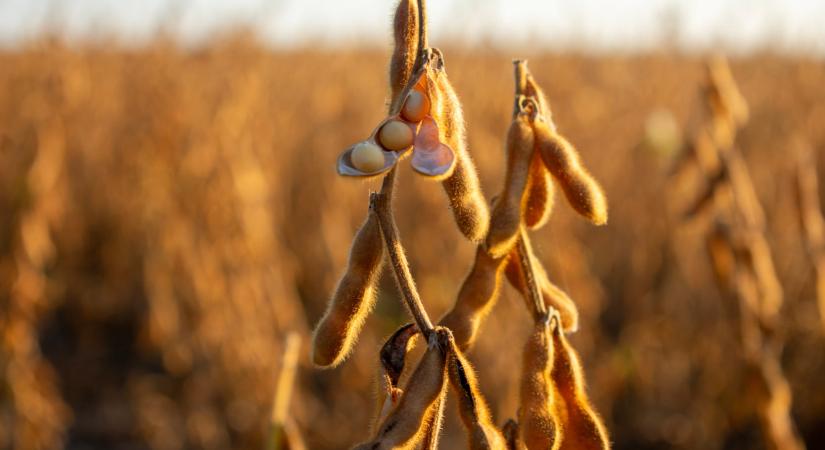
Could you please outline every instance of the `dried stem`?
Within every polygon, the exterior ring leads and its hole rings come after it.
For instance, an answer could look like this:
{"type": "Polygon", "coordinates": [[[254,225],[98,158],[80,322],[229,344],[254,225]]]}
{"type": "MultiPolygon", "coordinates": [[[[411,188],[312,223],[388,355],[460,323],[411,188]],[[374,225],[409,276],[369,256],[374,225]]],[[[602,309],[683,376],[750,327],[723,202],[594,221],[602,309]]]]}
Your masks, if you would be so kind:
{"type": "Polygon", "coordinates": [[[535,315],[535,319],[538,320],[547,316],[548,312],[538,285],[534,270],[531,252],[526,243],[526,230],[522,225],[517,243],[519,259],[519,263],[523,272],[529,298],[532,303],[532,307],[535,315]]]}
{"type": "Polygon", "coordinates": [[[391,211],[391,197],[382,192],[370,194],[370,212],[377,215],[386,246],[397,285],[405,304],[417,325],[423,336],[429,338],[434,328],[432,323],[425,310],[411,274],[405,253],[398,237],[398,231],[391,211]]]}
{"type": "Polygon", "coordinates": [[[296,372],[298,364],[298,360],[300,344],[301,339],[297,332],[292,332],[287,337],[283,353],[280,372],[277,383],[273,404],[271,420],[271,427],[269,443],[267,448],[271,450],[282,450],[281,445],[283,438],[283,434],[286,432],[285,427],[288,417],[288,410],[293,391],[296,372]]]}

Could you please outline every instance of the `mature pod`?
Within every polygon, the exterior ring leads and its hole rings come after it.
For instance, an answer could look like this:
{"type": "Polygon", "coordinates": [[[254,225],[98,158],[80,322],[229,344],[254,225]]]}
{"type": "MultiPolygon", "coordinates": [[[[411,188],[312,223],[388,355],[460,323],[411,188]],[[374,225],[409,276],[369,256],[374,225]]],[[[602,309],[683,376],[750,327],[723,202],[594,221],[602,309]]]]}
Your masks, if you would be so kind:
{"type": "Polygon", "coordinates": [[[319,322],[314,333],[312,355],[313,363],[320,367],[334,367],[341,363],[352,350],[366,318],[374,305],[376,297],[376,285],[383,261],[384,247],[377,216],[370,212],[365,222],[354,238],[350,252],[348,266],[331,299],[324,315],[319,322]]]}
{"type": "Polygon", "coordinates": [[[551,374],[551,378],[559,397],[558,406],[565,409],[558,412],[562,432],[560,444],[557,448],[561,450],[601,450],[610,448],[609,438],[606,430],[600,418],[591,405],[586,393],[582,367],[576,352],[567,341],[560,327],[555,327],[551,332],[553,341],[554,357],[551,374]]]}
{"type": "Polygon", "coordinates": [[[480,245],[477,249],[475,261],[472,269],[465,279],[458,294],[454,307],[440,320],[440,325],[448,328],[452,331],[456,344],[461,351],[467,351],[474,343],[481,323],[495,304],[500,292],[501,278],[506,258],[492,258],[480,245]]]}
{"type": "Polygon", "coordinates": [[[606,199],[600,186],[581,164],[577,151],[567,140],[552,131],[547,124],[541,121],[536,121],[532,124],[535,131],[536,145],[546,166],[558,182],[571,206],[580,214],[596,225],[601,225],[607,223],[607,206],[606,199]]]}
{"type": "Polygon", "coordinates": [[[401,94],[410,80],[418,52],[419,14],[417,0],[401,0],[396,8],[393,25],[395,45],[391,61],[389,73],[392,99],[391,110],[397,110],[399,106],[397,103],[404,100],[401,94]]]}
{"type": "Polygon", "coordinates": [[[448,353],[450,349],[450,330],[438,326],[431,335],[427,350],[415,371],[412,375],[399,402],[379,426],[375,438],[370,442],[356,446],[355,450],[400,449],[413,449],[423,441],[428,429],[428,424],[434,421],[441,408],[440,401],[446,393],[446,365],[448,353]]]}
{"type": "Polygon", "coordinates": [[[547,223],[551,214],[554,201],[554,188],[550,173],[545,166],[538,152],[534,152],[530,162],[528,178],[527,197],[524,215],[524,221],[526,226],[530,229],[538,229],[547,223]]]}
{"type": "Polygon", "coordinates": [[[480,242],[486,234],[488,229],[490,216],[486,201],[482,192],[476,169],[467,149],[465,131],[465,125],[462,108],[454,89],[448,79],[446,72],[442,69],[436,76],[436,89],[439,97],[435,117],[440,127],[443,131],[445,143],[454,150],[456,160],[454,169],[451,175],[441,182],[446,192],[456,222],[459,229],[466,238],[473,242],[480,242]]]}
{"type": "Polygon", "coordinates": [[[486,241],[487,251],[493,256],[499,258],[509,253],[517,241],[522,221],[522,214],[526,198],[526,189],[530,162],[534,144],[533,131],[527,114],[519,114],[512,122],[508,132],[506,153],[507,157],[507,163],[504,189],[494,205],[490,223],[490,227],[486,241]]]}
{"type": "MultiPolygon", "coordinates": [[[[550,377],[554,362],[554,347],[550,329],[551,323],[545,319],[535,321],[534,329],[524,347],[521,384],[520,388],[519,429],[520,437],[527,449],[551,449],[567,431],[560,426],[557,416],[556,393],[550,377]]],[[[552,325],[557,329],[558,320],[552,325]]]]}
{"type": "MultiPolygon", "coordinates": [[[[533,268],[535,280],[546,306],[551,307],[559,312],[562,327],[565,332],[574,332],[578,330],[578,310],[574,301],[560,288],[551,282],[541,262],[533,253],[532,246],[525,232],[522,238],[533,268]]],[[[521,258],[518,246],[512,250],[505,269],[505,274],[511,285],[519,291],[526,300],[530,298],[525,275],[519,262],[521,258]]]]}
{"type": "MultiPolygon", "coordinates": [[[[524,216],[525,225],[530,229],[538,229],[546,223],[550,216],[554,201],[554,187],[549,173],[537,151],[534,151],[530,166],[527,191],[528,190],[524,216]]],[[[539,120],[544,120],[552,126],[551,112],[545,95],[532,76],[528,68],[526,60],[515,60],[516,96],[522,95],[533,99],[538,109],[539,120]]],[[[513,112],[514,119],[520,110],[518,100],[513,112]]]]}
{"type": "Polygon", "coordinates": [[[502,450],[506,449],[506,442],[502,434],[492,421],[489,408],[481,392],[477,378],[473,368],[453,341],[452,350],[448,358],[449,379],[458,399],[458,406],[462,421],[467,431],[470,450],[486,450],[495,449],[502,450]]]}

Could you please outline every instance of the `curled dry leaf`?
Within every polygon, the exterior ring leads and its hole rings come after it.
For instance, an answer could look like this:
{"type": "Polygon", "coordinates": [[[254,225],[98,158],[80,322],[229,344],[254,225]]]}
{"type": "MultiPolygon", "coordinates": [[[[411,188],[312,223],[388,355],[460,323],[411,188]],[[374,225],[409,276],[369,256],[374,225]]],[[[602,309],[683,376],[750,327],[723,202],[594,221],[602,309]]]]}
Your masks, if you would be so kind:
{"type": "Polygon", "coordinates": [[[413,449],[423,441],[428,430],[427,425],[432,422],[441,409],[440,401],[446,393],[446,367],[447,357],[451,347],[450,341],[452,338],[449,330],[438,326],[429,337],[428,347],[421,361],[406,386],[399,402],[381,423],[373,440],[355,447],[356,450],[399,449],[413,449]]]}
{"type": "Polygon", "coordinates": [[[476,374],[472,366],[453,341],[448,361],[449,380],[457,396],[460,415],[468,435],[469,450],[506,450],[506,443],[501,432],[494,424],[487,404],[481,392],[476,374]]]}
{"type": "Polygon", "coordinates": [[[567,430],[560,426],[557,414],[557,394],[550,375],[554,364],[554,344],[551,335],[551,327],[558,328],[558,320],[549,321],[545,318],[535,321],[534,328],[525,345],[523,357],[521,387],[520,385],[519,432],[520,438],[527,449],[551,449],[559,442],[562,434],[566,434],[567,430]]]}
{"type": "Polygon", "coordinates": [[[334,293],[323,316],[316,327],[313,338],[312,357],[313,363],[320,367],[334,367],[341,363],[351,351],[363,326],[365,320],[374,305],[376,296],[376,285],[384,255],[384,247],[378,219],[374,213],[370,213],[355,237],[352,244],[347,268],[334,293]]]}
{"type": "Polygon", "coordinates": [[[562,431],[560,444],[557,448],[563,450],[602,450],[610,448],[609,437],[601,419],[591,405],[585,389],[585,384],[582,367],[578,355],[567,340],[560,327],[555,327],[551,330],[554,352],[554,360],[552,364],[551,378],[558,394],[557,403],[559,409],[557,413],[562,431]]]}
{"type": "Polygon", "coordinates": [[[382,378],[385,394],[383,404],[375,423],[376,427],[383,421],[400,399],[403,391],[397,386],[406,364],[406,358],[411,346],[414,345],[414,338],[420,333],[414,324],[410,323],[401,327],[389,337],[381,349],[379,355],[383,371],[382,378]]]}
{"type": "Polygon", "coordinates": [[[607,204],[606,199],[601,188],[594,178],[588,173],[581,163],[576,149],[563,137],[553,132],[547,124],[541,121],[534,121],[533,126],[535,133],[536,145],[547,168],[558,182],[569,204],[581,215],[596,225],[604,225],[607,221],[607,204]]]}
{"type": "Polygon", "coordinates": [[[440,324],[452,331],[456,344],[461,351],[466,351],[472,346],[477,336],[480,325],[494,305],[499,295],[503,268],[505,264],[506,258],[492,258],[480,245],[477,250],[474,265],[462,284],[453,308],[441,319],[440,324]]]}
{"type": "Polygon", "coordinates": [[[490,222],[490,227],[486,240],[487,251],[494,257],[502,257],[510,252],[517,240],[522,222],[522,214],[524,203],[526,199],[526,188],[530,162],[534,143],[533,131],[527,114],[519,114],[512,122],[507,135],[506,152],[507,157],[506,174],[504,188],[494,205],[490,222]]]}

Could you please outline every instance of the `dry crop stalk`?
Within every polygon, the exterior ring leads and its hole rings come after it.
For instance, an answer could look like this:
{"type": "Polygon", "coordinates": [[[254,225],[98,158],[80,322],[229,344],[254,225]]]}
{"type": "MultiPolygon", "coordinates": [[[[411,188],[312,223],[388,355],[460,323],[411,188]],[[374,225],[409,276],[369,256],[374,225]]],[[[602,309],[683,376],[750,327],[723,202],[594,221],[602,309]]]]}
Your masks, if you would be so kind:
{"type": "Polygon", "coordinates": [[[306,447],[294,421],[288,414],[290,401],[293,393],[296,373],[298,366],[298,360],[300,345],[300,336],[294,332],[287,336],[282,357],[281,368],[275,392],[272,411],[270,437],[269,435],[268,450],[304,450],[306,447]]]}
{"type": "MultiPolygon", "coordinates": [[[[704,90],[707,109],[711,116],[706,124],[702,124],[696,134],[711,136],[707,147],[714,152],[714,159],[719,164],[715,172],[702,167],[708,188],[695,204],[708,203],[707,197],[711,197],[716,221],[725,225],[710,230],[706,238],[713,268],[722,294],[733,298],[738,306],[736,314],[740,329],[740,344],[744,352],[744,360],[749,371],[756,374],[761,383],[757,392],[757,410],[767,445],[779,449],[805,449],[804,444],[797,434],[791,415],[791,394],[780,364],[781,339],[773,330],[777,324],[782,303],[782,288],[777,276],[765,234],[764,215],[746,166],[734,142],[737,129],[744,125],[748,116],[747,105],[738,90],[724,59],[716,58],[708,64],[708,82],[704,90]],[[717,195],[723,186],[728,195],[717,195]]],[[[694,207],[692,212],[697,212],[703,208],[694,207]]]]}
{"type": "Polygon", "coordinates": [[[796,194],[800,226],[802,230],[808,255],[814,266],[816,274],[816,294],[823,331],[825,331],[825,225],[820,204],[819,185],[816,160],[810,147],[805,144],[798,143],[798,154],[795,177],[796,194]]]}

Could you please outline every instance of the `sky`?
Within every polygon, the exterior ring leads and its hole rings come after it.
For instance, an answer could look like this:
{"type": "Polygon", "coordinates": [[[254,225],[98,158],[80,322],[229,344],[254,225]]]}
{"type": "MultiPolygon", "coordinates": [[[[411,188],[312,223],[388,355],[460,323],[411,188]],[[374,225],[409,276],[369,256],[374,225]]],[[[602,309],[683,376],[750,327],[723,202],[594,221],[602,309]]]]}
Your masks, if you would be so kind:
{"type": "MultiPolygon", "coordinates": [[[[459,41],[467,44],[508,46],[529,45],[560,49],[583,49],[599,51],[643,51],[657,48],[666,42],[690,50],[703,51],[722,48],[730,52],[746,52],[763,50],[788,51],[825,57],[825,0],[432,0],[428,3],[431,37],[434,41],[459,41]]],[[[12,48],[51,30],[74,40],[115,39],[123,43],[144,43],[163,29],[180,39],[183,44],[197,46],[227,31],[241,27],[251,29],[274,48],[321,44],[335,46],[358,44],[386,45],[394,0],[9,0],[0,0],[0,45],[12,48]]]]}

